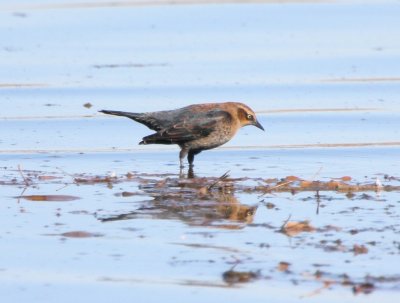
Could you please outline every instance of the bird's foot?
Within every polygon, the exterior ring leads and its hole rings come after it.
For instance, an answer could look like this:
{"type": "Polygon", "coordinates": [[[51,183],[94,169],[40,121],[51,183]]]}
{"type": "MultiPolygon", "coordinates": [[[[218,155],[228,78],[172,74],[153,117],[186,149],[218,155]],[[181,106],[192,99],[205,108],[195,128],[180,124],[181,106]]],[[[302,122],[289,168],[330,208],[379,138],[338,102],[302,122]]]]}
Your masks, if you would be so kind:
{"type": "Polygon", "coordinates": [[[182,163],[181,161],[179,173],[179,178],[185,178],[184,169],[184,165],[182,163]]]}
{"type": "Polygon", "coordinates": [[[188,179],[192,179],[196,177],[194,173],[193,167],[191,166],[189,166],[188,175],[188,179]]]}
{"type": "Polygon", "coordinates": [[[190,178],[195,178],[194,170],[193,169],[193,165],[190,165],[188,170],[187,177],[187,178],[192,179],[190,178]]]}
{"type": "Polygon", "coordinates": [[[189,165],[189,167],[186,175],[184,171],[184,166],[180,166],[179,177],[179,178],[183,179],[181,178],[194,178],[195,176],[193,168],[193,165],[189,165]]]}

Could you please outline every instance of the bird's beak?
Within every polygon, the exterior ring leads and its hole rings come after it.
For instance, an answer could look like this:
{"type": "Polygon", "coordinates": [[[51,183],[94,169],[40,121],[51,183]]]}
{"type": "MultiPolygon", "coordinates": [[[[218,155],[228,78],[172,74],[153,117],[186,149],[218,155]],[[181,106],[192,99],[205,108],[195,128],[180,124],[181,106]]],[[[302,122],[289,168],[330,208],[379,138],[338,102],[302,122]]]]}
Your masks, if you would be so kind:
{"type": "Polygon", "coordinates": [[[263,126],[257,121],[255,121],[255,123],[253,125],[262,130],[265,131],[263,126]]]}

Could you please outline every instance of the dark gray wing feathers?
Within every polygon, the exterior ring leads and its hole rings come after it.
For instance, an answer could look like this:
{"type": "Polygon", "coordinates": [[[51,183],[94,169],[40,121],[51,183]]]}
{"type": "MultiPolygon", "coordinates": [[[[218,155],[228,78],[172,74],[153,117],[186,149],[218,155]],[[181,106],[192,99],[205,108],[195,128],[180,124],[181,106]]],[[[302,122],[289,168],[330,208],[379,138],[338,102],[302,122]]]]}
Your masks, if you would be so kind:
{"type": "Polygon", "coordinates": [[[232,118],[228,112],[221,110],[215,110],[207,112],[193,113],[188,114],[184,113],[177,118],[177,123],[173,124],[168,127],[161,130],[154,134],[144,137],[142,142],[139,144],[151,144],[155,143],[162,144],[179,144],[205,137],[212,133],[220,123],[229,123],[232,118]]]}
{"type": "Polygon", "coordinates": [[[105,110],[101,110],[102,113],[126,117],[145,125],[149,128],[157,132],[144,138],[139,144],[152,144],[156,143],[161,144],[181,144],[207,136],[214,131],[218,124],[230,123],[232,119],[231,113],[218,109],[207,111],[201,111],[191,110],[190,106],[181,110],[165,111],[145,113],[134,113],[118,111],[105,110]]]}

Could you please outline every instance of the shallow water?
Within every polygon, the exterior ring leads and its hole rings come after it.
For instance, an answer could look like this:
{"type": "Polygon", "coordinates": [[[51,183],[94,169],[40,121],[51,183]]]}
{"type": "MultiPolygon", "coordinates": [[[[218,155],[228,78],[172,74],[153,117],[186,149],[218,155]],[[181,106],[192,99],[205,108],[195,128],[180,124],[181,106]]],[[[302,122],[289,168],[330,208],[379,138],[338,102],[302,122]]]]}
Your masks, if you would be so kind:
{"type": "MultiPolygon", "coordinates": [[[[193,196],[189,189],[176,191],[175,187],[151,186],[152,182],[176,179],[178,166],[171,159],[173,152],[114,153],[21,155],[2,155],[0,160],[5,180],[18,179],[19,184],[1,186],[3,223],[2,244],[2,290],[10,300],[32,297],[39,301],[45,292],[47,298],[65,301],[76,298],[92,288],[97,289],[93,298],[103,302],[104,296],[129,297],[145,296],[150,301],[158,300],[150,289],[156,289],[164,295],[172,295],[176,292],[183,292],[188,299],[200,300],[196,295],[246,298],[248,291],[251,298],[258,301],[261,297],[279,295],[283,302],[310,296],[335,301],[339,295],[350,300],[356,300],[348,286],[340,286],[343,274],[348,275],[352,283],[361,283],[365,280],[386,279],[375,283],[376,290],[361,300],[390,299],[398,290],[398,269],[394,265],[398,259],[398,247],[397,236],[399,232],[398,192],[356,193],[351,197],[344,193],[322,192],[317,200],[315,192],[261,194],[255,191],[245,192],[238,187],[234,192],[222,194],[217,191],[208,197],[193,196]],[[102,174],[122,178],[128,171],[148,179],[150,183],[132,180],[75,184],[72,179],[83,172],[82,177],[102,174]],[[297,234],[290,237],[278,231],[289,216],[295,222],[307,220],[317,230],[297,234]],[[226,283],[222,277],[223,273],[230,270],[259,272],[260,278],[246,284],[226,283]],[[49,194],[80,197],[80,199],[68,202],[32,201],[17,197],[49,194]],[[354,245],[367,246],[368,253],[358,255],[352,251],[354,245]],[[332,281],[332,285],[318,294],[313,293],[324,285],[322,281],[332,281]],[[279,262],[289,262],[290,266],[287,272],[278,270],[279,262]],[[31,180],[30,186],[25,186],[21,179],[23,175],[31,180]],[[314,274],[319,270],[323,276],[316,280],[314,274]],[[18,167],[36,171],[14,171],[18,167]],[[73,291],[59,298],[67,290],[73,291]]],[[[385,184],[395,184],[376,172],[398,170],[399,163],[387,168],[387,159],[399,154],[397,148],[376,149],[286,150],[214,151],[209,159],[201,159],[196,170],[199,175],[212,177],[229,169],[231,176],[255,178],[243,182],[249,185],[262,183],[256,178],[279,177],[296,174],[305,180],[315,178],[321,180],[348,174],[363,182],[374,182],[377,177],[385,184]],[[208,168],[211,163],[216,164],[212,173],[208,168]]]]}
{"type": "Polygon", "coordinates": [[[2,230],[0,234],[0,293],[6,301],[83,301],[90,291],[91,299],[100,302],[133,299],[149,302],[170,301],[177,296],[191,302],[202,302],[218,296],[218,300],[291,302],[297,301],[356,302],[393,302],[399,295],[399,233],[400,106],[399,91],[400,7],[396,1],[363,1],[205,4],[199,2],[189,5],[145,5],[136,1],[119,1],[110,6],[101,1],[78,2],[38,1],[33,5],[19,0],[0,5],[0,103],[0,185],[2,230]],[[232,141],[220,148],[197,155],[194,182],[179,174],[178,148],[169,146],[138,146],[141,137],[149,133],[146,128],[127,119],[97,114],[98,110],[150,111],[184,106],[192,103],[229,100],[241,101],[254,108],[266,132],[251,127],[243,128],[232,141]],[[264,189],[289,176],[295,176],[307,183],[343,180],[352,186],[351,190],[311,190],[301,186],[295,190],[264,189]],[[203,191],[227,171],[231,180],[219,182],[209,190],[203,191]],[[284,229],[294,222],[310,225],[299,231],[284,229]],[[371,185],[368,189],[355,191],[357,184],[371,185]]]}

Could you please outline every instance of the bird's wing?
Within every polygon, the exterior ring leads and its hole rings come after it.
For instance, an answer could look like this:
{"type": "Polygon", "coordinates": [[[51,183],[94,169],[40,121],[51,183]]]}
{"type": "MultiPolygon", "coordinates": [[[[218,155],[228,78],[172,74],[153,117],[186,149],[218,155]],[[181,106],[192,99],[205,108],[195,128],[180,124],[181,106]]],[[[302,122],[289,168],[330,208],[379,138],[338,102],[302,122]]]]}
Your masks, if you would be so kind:
{"type": "Polygon", "coordinates": [[[152,135],[143,138],[143,143],[151,143],[178,144],[208,136],[211,133],[217,128],[219,123],[229,123],[232,119],[230,113],[222,110],[214,110],[206,112],[195,113],[188,116],[182,116],[177,119],[179,122],[173,124],[167,128],[163,129],[152,135]]]}

